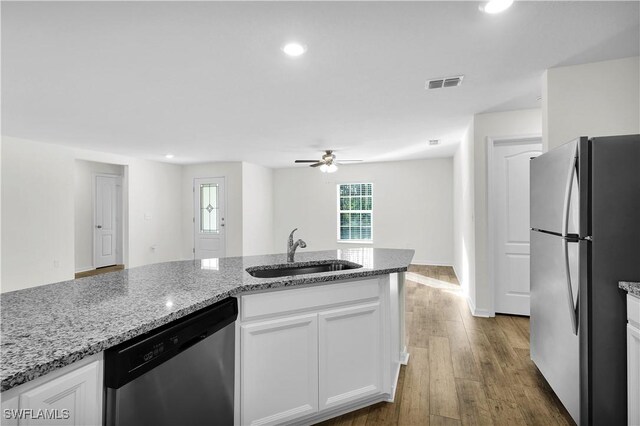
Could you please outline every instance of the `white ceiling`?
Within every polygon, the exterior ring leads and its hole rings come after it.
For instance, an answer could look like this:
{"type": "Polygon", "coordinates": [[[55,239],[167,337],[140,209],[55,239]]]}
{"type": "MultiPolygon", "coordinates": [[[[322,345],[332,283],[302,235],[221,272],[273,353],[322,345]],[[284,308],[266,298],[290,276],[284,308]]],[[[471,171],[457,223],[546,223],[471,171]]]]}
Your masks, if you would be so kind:
{"type": "Polygon", "coordinates": [[[243,160],[273,167],[289,167],[296,158],[318,158],[322,149],[336,149],[339,158],[360,158],[371,161],[450,156],[474,113],[540,107],[541,75],[546,68],[640,55],[640,2],[518,2],[501,16],[479,13],[478,2],[31,2],[2,2],[2,133],[6,135],[178,163],[243,160]],[[465,74],[462,87],[427,91],[423,87],[428,78],[465,74]],[[279,48],[292,39],[308,45],[307,54],[296,59],[285,56],[279,48]],[[428,139],[442,139],[441,146],[428,147],[428,139]],[[163,159],[168,151],[177,155],[172,161],[163,159]]]}

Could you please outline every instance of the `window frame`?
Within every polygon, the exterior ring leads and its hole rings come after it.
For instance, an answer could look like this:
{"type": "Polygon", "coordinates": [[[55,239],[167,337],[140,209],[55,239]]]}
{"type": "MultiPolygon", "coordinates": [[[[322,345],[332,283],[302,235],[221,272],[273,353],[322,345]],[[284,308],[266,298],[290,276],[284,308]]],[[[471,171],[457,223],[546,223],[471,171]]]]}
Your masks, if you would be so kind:
{"type": "Polygon", "coordinates": [[[373,206],[374,182],[343,182],[336,184],[336,235],[337,243],[354,244],[373,244],[374,240],[374,229],[373,225],[374,219],[373,206]],[[370,239],[341,239],[341,226],[340,217],[341,213],[367,213],[371,215],[371,235],[370,239]],[[371,210],[341,210],[340,201],[341,198],[340,193],[340,187],[344,185],[371,185],[371,210]]]}

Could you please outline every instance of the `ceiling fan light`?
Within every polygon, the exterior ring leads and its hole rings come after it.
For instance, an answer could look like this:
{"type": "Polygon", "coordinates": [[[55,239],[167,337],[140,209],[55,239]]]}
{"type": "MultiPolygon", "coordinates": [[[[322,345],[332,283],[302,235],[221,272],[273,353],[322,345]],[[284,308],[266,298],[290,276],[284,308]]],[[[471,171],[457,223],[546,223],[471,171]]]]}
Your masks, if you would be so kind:
{"type": "Polygon", "coordinates": [[[337,165],[333,163],[331,163],[331,164],[327,166],[327,168],[326,172],[329,173],[333,173],[337,171],[338,169],[337,165]]]}
{"type": "Polygon", "coordinates": [[[322,164],[320,167],[320,171],[324,173],[327,173],[329,168],[330,167],[326,164],[322,164]]]}

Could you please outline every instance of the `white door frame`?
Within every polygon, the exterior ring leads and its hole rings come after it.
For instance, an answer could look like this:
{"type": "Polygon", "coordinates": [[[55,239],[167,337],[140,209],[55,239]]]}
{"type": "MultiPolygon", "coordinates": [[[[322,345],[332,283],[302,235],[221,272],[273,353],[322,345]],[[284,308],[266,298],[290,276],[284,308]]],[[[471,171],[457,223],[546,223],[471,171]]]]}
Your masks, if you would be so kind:
{"type": "Polygon", "coordinates": [[[496,296],[495,275],[494,237],[495,231],[495,194],[493,189],[493,185],[495,180],[494,171],[494,150],[497,145],[513,143],[515,145],[521,145],[537,143],[542,143],[542,134],[526,134],[524,135],[492,137],[487,137],[487,214],[487,242],[486,246],[487,258],[487,266],[489,287],[491,295],[489,316],[495,317],[495,300],[496,296]]]}
{"type": "Polygon", "coordinates": [[[124,225],[123,221],[124,199],[123,176],[117,174],[101,173],[92,173],[92,259],[92,263],[93,269],[96,269],[96,240],[96,234],[95,230],[97,225],[96,220],[96,193],[97,177],[107,177],[116,179],[116,234],[116,264],[124,264],[124,225]]]}

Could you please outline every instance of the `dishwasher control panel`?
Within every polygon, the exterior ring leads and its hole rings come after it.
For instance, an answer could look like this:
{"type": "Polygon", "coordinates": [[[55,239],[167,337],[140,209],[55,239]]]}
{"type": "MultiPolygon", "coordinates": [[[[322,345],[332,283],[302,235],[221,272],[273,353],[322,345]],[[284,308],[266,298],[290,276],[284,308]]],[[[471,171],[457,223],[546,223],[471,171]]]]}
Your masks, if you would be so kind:
{"type": "Polygon", "coordinates": [[[194,313],[129,341],[125,342],[105,351],[105,387],[118,388],[123,385],[201,341],[229,324],[234,322],[237,316],[237,302],[235,298],[229,298],[210,307],[194,313]]]}
{"type": "Polygon", "coordinates": [[[155,357],[156,357],[162,354],[164,350],[164,342],[159,342],[161,343],[154,344],[152,348],[150,348],[148,352],[140,354],[138,362],[139,364],[143,364],[145,362],[149,361],[155,357]]]}
{"type": "MultiPolygon", "coordinates": [[[[176,334],[161,340],[146,342],[146,345],[133,352],[130,368],[136,368],[152,360],[162,356],[166,351],[175,352],[176,348],[179,348],[179,344],[182,340],[178,334],[176,334]]],[[[209,333],[203,333],[206,335],[209,333]]]]}

